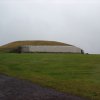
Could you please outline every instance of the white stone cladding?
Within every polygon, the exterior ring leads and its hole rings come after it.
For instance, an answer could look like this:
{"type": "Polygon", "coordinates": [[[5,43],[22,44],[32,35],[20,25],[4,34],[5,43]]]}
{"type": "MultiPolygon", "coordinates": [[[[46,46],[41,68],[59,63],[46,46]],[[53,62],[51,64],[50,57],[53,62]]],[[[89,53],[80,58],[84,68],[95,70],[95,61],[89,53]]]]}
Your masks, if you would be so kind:
{"type": "Polygon", "coordinates": [[[21,48],[21,52],[48,52],[61,53],[59,52],[64,53],[82,53],[82,49],[79,48],[74,46],[37,46],[25,45],[27,46],[22,46],[21,48]]]}

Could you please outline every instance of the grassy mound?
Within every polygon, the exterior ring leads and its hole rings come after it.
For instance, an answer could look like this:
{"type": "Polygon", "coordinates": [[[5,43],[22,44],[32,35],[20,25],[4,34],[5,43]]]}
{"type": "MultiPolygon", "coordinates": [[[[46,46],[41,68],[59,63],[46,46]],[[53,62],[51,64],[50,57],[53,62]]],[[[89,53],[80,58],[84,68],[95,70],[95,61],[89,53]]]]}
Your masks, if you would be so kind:
{"type": "Polygon", "coordinates": [[[33,46],[42,45],[52,45],[53,46],[58,45],[62,46],[66,45],[69,46],[69,44],[61,43],[63,42],[50,41],[40,41],[36,40],[38,41],[18,41],[12,42],[2,46],[0,46],[0,51],[7,52],[11,51],[11,50],[20,46],[27,45],[35,45],[33,46]]]}

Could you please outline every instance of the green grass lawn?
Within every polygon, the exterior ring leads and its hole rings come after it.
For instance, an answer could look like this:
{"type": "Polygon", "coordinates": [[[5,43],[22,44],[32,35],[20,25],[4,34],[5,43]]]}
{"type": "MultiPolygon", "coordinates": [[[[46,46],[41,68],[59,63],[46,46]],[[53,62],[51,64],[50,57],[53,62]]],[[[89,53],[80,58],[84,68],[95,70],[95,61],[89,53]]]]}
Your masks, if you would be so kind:
{"type": "Polygon", "coordinates": [[[29,80],[37,84],[39,84],[42,86],[44,86],[56,89],[56,90],[64,92],[75,95],[81,96],[89,99],[90,100],[100,100],[100,55],[90,55],[72,54],[55,54],[41,53],[25,54],[21,54],[5,53],[1,53],[0,56],[0,73],[3,74],[7,74],[7,75],[29,80]]]}

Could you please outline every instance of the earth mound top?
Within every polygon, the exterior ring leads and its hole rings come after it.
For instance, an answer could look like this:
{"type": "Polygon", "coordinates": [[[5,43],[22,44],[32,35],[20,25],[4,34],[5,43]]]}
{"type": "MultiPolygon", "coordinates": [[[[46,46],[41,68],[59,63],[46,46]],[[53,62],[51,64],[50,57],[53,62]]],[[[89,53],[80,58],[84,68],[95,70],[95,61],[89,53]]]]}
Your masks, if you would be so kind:
{"type": "Polygon", "coordinates": [[[72,46],[69,44],[63,43],[61,42],[53,41],[39,40],[29,40],[25,41],[17,41],[13,42],[0,46],[0,50],[3,51],[9,51],[15,48],[17,48],[24,45],[29,45],[38,46],[42,45],[41,46],[47,45],[48,46],[72,46]]]}

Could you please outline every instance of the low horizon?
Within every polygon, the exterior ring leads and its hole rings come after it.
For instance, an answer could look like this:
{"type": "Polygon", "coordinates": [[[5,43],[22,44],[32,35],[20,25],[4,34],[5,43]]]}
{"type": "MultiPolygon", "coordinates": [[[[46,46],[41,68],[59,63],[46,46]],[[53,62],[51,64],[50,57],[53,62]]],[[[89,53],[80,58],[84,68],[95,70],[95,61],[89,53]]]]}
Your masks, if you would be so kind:
{"type": "MultiPolygon", "coordinates": [[[[82,48],[72,44],[68,43],[67,43],[60,41],[48,40],[16,40],[18,41],[13,41],[0,45],[1,46],[8,45],[6,44],[17,42],[30,41],[44,41],[42,42],[46,41],[53,42],[57,42],[66,44],[70,45],[75,46],[83,50],[85,49],[82,49],[82,48]]],[[[84,51],[84,53],[88,54],[89,53],[84,51]]]]}

